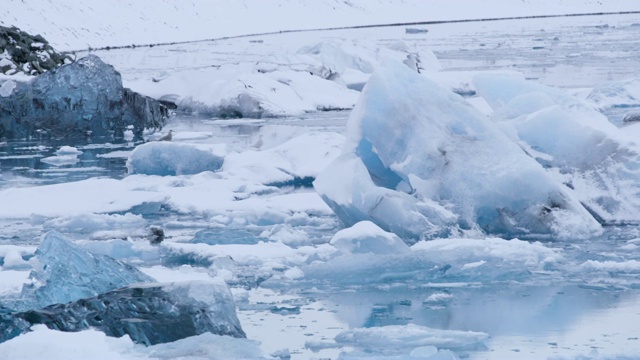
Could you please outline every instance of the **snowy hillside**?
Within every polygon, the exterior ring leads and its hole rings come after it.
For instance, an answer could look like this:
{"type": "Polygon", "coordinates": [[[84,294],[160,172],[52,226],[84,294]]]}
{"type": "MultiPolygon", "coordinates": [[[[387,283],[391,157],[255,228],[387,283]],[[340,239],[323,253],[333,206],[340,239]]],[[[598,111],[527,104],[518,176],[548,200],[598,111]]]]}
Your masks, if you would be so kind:
{"type": "Polygon", "coordinates": [[[17,26],[28,32],[42,35],[58,50],[82,49],[109,46],[204,39],[243,34],[296,29],[320,28],[369,24],[494,17],[597,12],[633,11],[640,10],[640,2],[633,0],[496,0],[480,1],[458,0],[269,0],[158,0],[153,2],[125,0],[102,1],[98,0],[38,0],[34,1],[4,0],[0,12],[0,26],[17,26]]]}

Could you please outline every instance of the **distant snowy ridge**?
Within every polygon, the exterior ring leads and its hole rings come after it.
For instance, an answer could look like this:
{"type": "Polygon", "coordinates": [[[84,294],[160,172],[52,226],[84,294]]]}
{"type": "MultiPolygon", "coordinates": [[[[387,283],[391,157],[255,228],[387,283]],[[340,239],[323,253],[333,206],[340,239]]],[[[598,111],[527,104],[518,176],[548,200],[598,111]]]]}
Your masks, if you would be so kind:
{"type": "Polygon", "coordinates": [[[0,26],[17,26],[28,32],[45,36],[57,50],[80,49],[122,45],[206,39],[225,36],[292,29],[301,29],[434,20],[469,19],[492,17],[623,11],[640,11],[640,3],[634,0],[610,0],[605,2],[593,0],[563,0],[515,1],[491,0],[480,2],[465,0],[454,0],[446,2],[435,0],[390,0],[386,1],[354,0],[349,1],[335,0],[218,0],[214,1],[196,0],[185,1],[173,0],[154,1],[152,6],[148,2],[125,0],[102,1],[84,0],[46,0],[34,1],[6,0],[0,12],[0,26]]]}

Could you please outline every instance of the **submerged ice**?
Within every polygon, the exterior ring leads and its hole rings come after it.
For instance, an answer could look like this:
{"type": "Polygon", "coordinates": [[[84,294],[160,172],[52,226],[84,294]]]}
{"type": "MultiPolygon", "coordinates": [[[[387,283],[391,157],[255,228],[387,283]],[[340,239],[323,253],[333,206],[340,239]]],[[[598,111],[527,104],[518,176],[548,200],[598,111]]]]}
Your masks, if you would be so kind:
{"type": "Polygon", "coordinates": [[[590,236],[600,230],[599,225],[568,190],[554,179],[534,160],[487,118],[478,112],[457,95],[440,87],[401,64],[389,63],[371,77],[348,122],[348,136],[343,155],[331,164],[315,181],[316,190],[347,227],[366,219],[385,229],[406,238],[426,238],[447,235],[459,229],[479,229],[486,233],[509,237],[547,237],[562,238],[590,236]]]}
{"type": "Polygon", "coordinates": [[[31,260],[35,268],[29,276],[30,283],[24,285],[20,298],[0,300],[8,307],[14,310],[26,310],[44,307],[49,305],[69,302],[93,296],[135,283],[149,282],[154,280],[131,266],[104,255],[95,255],[80,248],[64,238],[60,233],[53,231],[44,235],[41,243],[35,252],[35,257],[31,260]]]}
{"type": "Polygon", "coordinates": [[[107,292],[94,297],[86,298],[69,303],[52,305],[39,310],[11,313],[0,313],[0,342],[6,341],[28,331],[32,325],[42,324],[52,329],[68,332],[75,332],[92,328],[102,331],[109,336],[119,337],[128,335],[134,342],[149,345],[170,342],[209,332],[218,335],[226,335],[238,338],[246,338],[245,334],[241,327],[235,312],[235,304],[228,288],[224,283],[215,281],[201,282],[135,285],[107,292]]]}

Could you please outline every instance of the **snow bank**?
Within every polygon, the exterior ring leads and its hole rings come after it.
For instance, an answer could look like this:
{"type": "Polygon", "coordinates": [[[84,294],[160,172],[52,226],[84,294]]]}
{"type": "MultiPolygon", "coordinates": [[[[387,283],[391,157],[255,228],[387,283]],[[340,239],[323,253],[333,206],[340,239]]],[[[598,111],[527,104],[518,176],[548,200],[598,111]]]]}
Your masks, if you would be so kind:
{"type": "Polygon", "coordinates": [[[606,117],[583,102],[558,89],[551,88],[541,84],[510,76],[479,74],[474,81],[480,93],[495,110],[493,118],[512,139],[516,141],[560,182],[566,184],[576,198],[598,217],[601,222],[640,222],[640,148],[625,137],[619,129],[609,122],[606,117]]]}
{"type": "Polygon", "coordinates": [[[134,344],[129,337],[125,336],[119,338],[109,337],[97,330],[87,330],[71,333],[51,330],[42,325],[35,325],[30,332],[22,335],[4,343],[0,344],[0,351],[6,359],[12,359],[35,360],[39,359],[62,360],[84,360],[90,358],[96,358],[97,353],[101,359],[120,360],[161,359],[184,358],[204,358],[214,360],[241,359],[264,359],[258,343],[254,341],[207,333],[164,344],[159,344],[147,347],[134,344]]]}
{"type": "Polygon", "coordinates": [[[129,174],[160,175],[158,176],[177,175],[194,174],[206,171],[214,171],[222,167],[223,159],[209,151],[201,150],[193,146],[168,142],[150,142],[136,147],[130,155],[126,164],[129,174]]]}
{"type": "Polygon", "coordinates": [[[177,104],[180,109],[214,117],[228,118],[247,117],[255,118],[302,114],[322,110],[331,110],[352,108],[357,98],[357,93],[336,83],[311,74],[306,71],[292,69],[288,66],[279,66],[250,63],[240,63],[202,69],[177,72],[157,81],[153,81],[145,79],[129,82],[129,86],[151,97],[169,100],[177,104]]]}
{"type": "Polygon", "coordinates": [[[411,238],[442,236],[458,229],[480,229],[486,233],[509,237],[551,236],[557,238],[587,237],[601,229],[597,223],[573,196],[551,178],[539,164],[529,157],[488,119],[479,113],[460,97],[440,87],[401,64],[390,63],[372,76],[349,120],[347,142],[343,154],[316,179],[314,187],[347,227],[363,220],[369,220],[386,230],[411,238]]]}

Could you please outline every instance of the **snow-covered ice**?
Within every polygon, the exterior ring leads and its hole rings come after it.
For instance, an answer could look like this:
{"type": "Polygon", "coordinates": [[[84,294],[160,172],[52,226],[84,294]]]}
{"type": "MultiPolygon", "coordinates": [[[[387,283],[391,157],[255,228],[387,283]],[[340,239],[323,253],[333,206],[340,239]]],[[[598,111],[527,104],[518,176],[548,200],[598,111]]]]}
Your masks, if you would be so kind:
{"type": "Polygon", "coordinates": [[[347,226],[362,220],[370,220],[388,231],[415,238],[441,236],[454,233],[457,229],[479,229],[487,233],[510,237],[538,237],[571,238],[592,236],[600,231],[600,226],[573,196],[549,176],[544,169],[501,132],[499,128],[458,96],[424,78],[404,65],[390,62],[376,72],[368,82],[348,124],[348,136],[343,155],[315,181],[316,190],[347,226]]]}
{"type": "Polygon", "coordinates": [[[640,147],[623,135],[624,128],[620,129],[608,121],[606,117],[576,98],[560,90],[516,77],[478,74],[475,81],[480,93],[495,110],[493,117],[512,139],[519,142],[523,148],[552,174],[557,180],[571,189],[571,193],[603,223],[614,223],[637,222],[640,218],[640,204],[637,199],[640,192],[640,147]]]}

